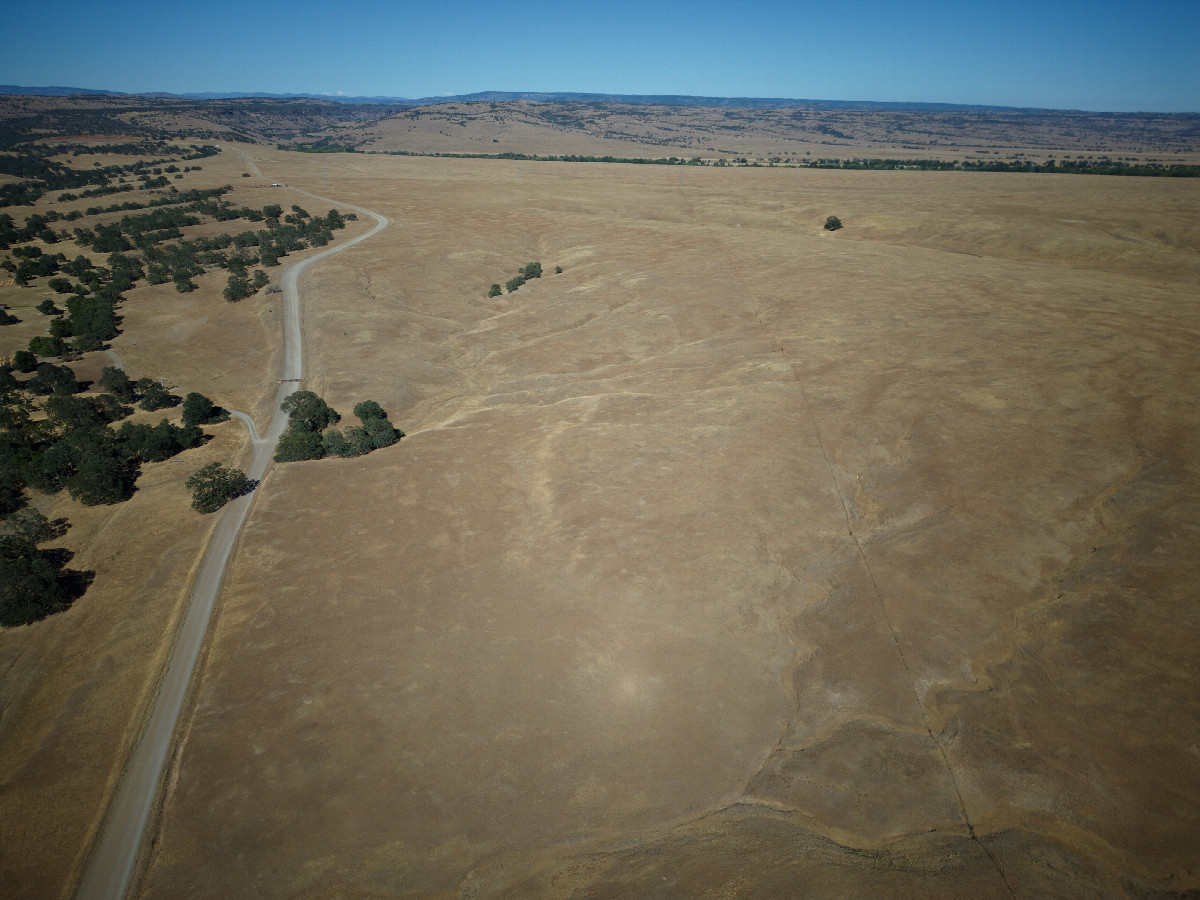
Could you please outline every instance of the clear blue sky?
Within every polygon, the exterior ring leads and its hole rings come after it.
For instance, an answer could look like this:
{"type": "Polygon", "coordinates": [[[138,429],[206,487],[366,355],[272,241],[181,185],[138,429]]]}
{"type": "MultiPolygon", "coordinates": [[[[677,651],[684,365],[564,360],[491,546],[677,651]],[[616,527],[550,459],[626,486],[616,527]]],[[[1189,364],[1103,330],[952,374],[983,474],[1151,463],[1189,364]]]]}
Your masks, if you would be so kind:
{"type": "Polygon", "coordinates": [[[564,91],[957,103],[1121,111],[1200,111],[1200,0],[997,0],[985,3],[942,0],[785,2],[632,2],[596,0],[587,3],[375,0],[212,0],[182,3],[175,0],[0,0],[6,43],[0,57],[0,83],[34,86],[60,85],[121,91],[318,93],[420,97],[483,91],[564,91]]]}

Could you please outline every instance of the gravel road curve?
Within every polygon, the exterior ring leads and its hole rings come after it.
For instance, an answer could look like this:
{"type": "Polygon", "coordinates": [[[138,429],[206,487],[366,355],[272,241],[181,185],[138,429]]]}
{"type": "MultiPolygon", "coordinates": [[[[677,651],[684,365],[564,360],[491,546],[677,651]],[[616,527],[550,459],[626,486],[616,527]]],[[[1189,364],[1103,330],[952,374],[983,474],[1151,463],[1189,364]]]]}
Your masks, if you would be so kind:
{"type": "MultiPolygon", "coordinates": [[[[126,896],[133,880],[148,822],[160,792],[160,786],[190,682],[206,635],[220,585],[238,535],[248,515],[252,500],[251,494],[228,504],[219,514],[220,518],[205,550],[189,606],[165,668],[151,712],[132,755],[86,867],[76,896],[82,900],[115,900],[126,896]]],[[[283,328],[283,367],[272,418],[265,435],[259,436],[251,417],[243,413],[232,413],[248,427],[254,453],[246,475],[255,482],[262,479],[269,467],[278,440],[287,422],[278,404],[297,389],[304,370],[299,310],[298,280],[311,264],[369,238],[391,224],[387,218],[371,211],[343,203],[339,206],[375,218],[376,226],[367,233],[288,267],[281,276],[285,302],[283,328]]],[[[338,205],[335,201],[293,188],[300,195],[338,205]]],[[[249,167],[259,171],[243,152],[249,167]]]]}

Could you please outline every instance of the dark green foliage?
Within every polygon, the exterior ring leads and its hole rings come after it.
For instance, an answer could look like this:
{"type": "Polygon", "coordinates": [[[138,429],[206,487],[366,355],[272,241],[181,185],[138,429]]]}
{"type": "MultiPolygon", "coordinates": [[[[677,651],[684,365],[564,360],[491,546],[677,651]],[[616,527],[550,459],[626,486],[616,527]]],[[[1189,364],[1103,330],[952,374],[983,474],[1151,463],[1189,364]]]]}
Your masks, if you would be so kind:
{"type": "Polygon", "coordinates": [[[280,408],[289,415],[289,426],[279,440],[274,458],[281,462],[318,459],[325,455],[325,446],[320,432],[340,420],[340,416],[326,404],[324,400],[311,391],[298,391],[285,398],[280,408]]]}
{"type": "Polygon", "coordinates": [[[310,430],[300,430],[293,428],[288,428],[280,437],[274,456],[275,461],[284,462],[320,459],[324,454],[324,448],[321,434],[310,430]]]}
{"type": "Polygon", "coordinates": [[[487,296],[490,298],[501,296],[502,292],[501,287],[499,283],[493,283],[491,287],[487,296]]]}
{"type": "Polygon", "coordinates": [[[17,317],[2,309],[0,309],[0,325],[10,325],[19,323],[21,320],[17,317]]]}
{"type": "Polygon", "coordinates": [[[372,420],[380,419],[387,420],[387,414],[377,402],[371,400],[367,400],[356,404],[353,410],[353,414],[365,425],[372,420]]]}
{"type": "Polygon", "coordinates": [[[102,341],[92,334],[84,334],[76,336],[71,342],[70,346],[73,351],[80,352],[88,352],[102,349],[103,345],[102,341]]]}
{"type": "Polygon", "coordinates": [[[140,409],[152,411],[169,407],[175,405],[179,400],[158,382],[150,378],[145,377],[138,380],[136,384],[137,391],[141,394],[140,409]]]}
{"type": "Polygon", "coordinates": [[[122,406],[119,400],[111,394],[105,394],[97,397],[72,395],[67,393],[56,393],[47,398],[44,408],[49,422],[66,431],[105,425],[118,420],[129,414],[129,408],[122,406]]]}
{"type": "Polygon", "coordinates": [[[16,370],[23,373],[32,372],[37,366],[37,358],[35,354],[28,350],[20,350],[15,353],[13,359],[13,363],[16,370]]]}
{"type": "MultiPolygon", "coordinates": [[[[531,279],[536,278],[540,278],[543,273],[541,263],[536,261],[529,263],[525,266],[521,268],[518,274],[506,282],[505,287],[509,293],[514,292],[521,286],[531,279]]],[[[493,285],[494,288],[499,286],[493,285]]]]}
{"type": "Polygon", "coordinates": [[[185,425],[198,425],[228,417],[224,411],[217,408],[209,398],[197,392],[189,392],[184,399],[182,409],[182,419],[185,425]]]}
{"type": "Polygon", "coordinates": [[[203,439],[203,434],[197,426],[191,425],[182,428],[169,423],[163,418],[156,427],[145,424],[124,423],[116,433],[116,437],[123,447],[127,455],[134,456],[142,462],[155,462],[165,460],[185,450],[199,445],[203,439]]]}
{"type": "Polygon", "coordinates": [[[368,421],[360,428],[352,428],[347,430],[356,432],[360,431],[364,434],[362,440],[368,444],[370,449],[379,449],[395,444],[405,433],[393,427],[386,419],[373,419],[368,421]]]}
{"type": "Polygon", "coordinates": [[[560,274],[564,271],[563,270],[561,266],[556,266],[555,269],[555,274],[560,274]]]}
{"type": "Polygon", "coordinates": [[[346,440],[341,431],[335,428],[329,428],[322,434],[322,443],[324,456],[333,457],[346,457],[358,455],[346,440]]]}
{"type": "Polygon", "coordinates": [[[828,231],[834,231],[842,228],[842,221],[836,216],[830,215],[826,220],[823,227],[828,231]]]}
{"type": "MultiPolygon", "coordinates": [[[[41,313],[48,316],[60,315],[62,312],[51,299],[47,298],[39,303],[36,308],[41,313]]],[[[70,288],[69,282],[65,282],[65,279],[55,279],[58,281],[62,281],[67,284],[68,292],[70,288]]],[[[61,294],[67,291],[60,291],[61,294]]]]}
{"type": "Polygon", "coordinates": [[[354,412],[363,424],[347,428],[344,432],[330,427],[341,419],[321,398],[312,392],[300,391],[289,396],[281,407],[290,415],[290,425],[280,439],[275,456],[276,461],[317,459],[323,456],[353,457],[393,444],[404,435],[387,420],[387,414],[376,401],[363,401],[355,406],[354,412]]]}
{"type": "Polygon", "coordinates": [[[253,484],[241,470],[224,466],[215,462],[204,466],[187,479],[185,486],[192,491],[192,507],[203,513],[215,512],[228,502],[247,493],[253,489],[253,484]]]}
{"type": "Polygon", "coordinates": [[[49,331],[53,337],[65,338],[73,336],[74,332],[71,320],[60,318],[51,319],[49,331]]]}
{"type": "Polygon", "coordinates": [[[119,333],[118,325],[119,319],[116,313],[116,301],[107,291],[101,291],[92,296],[72,295],[66,300],[74,335],[90,335],[100,342],[111,340],[119,333]]]}
{"type": "Polygon", "coordinates": [[[144,277],[144,271],[142,265],[136,258],[117,253],[113,253],[108,256],[107,262],[111,273],[111,281],[118,290],[123,291],[133,286],[134,282],[144,277]]]}
{"type": "Polygon", "coordinates": [[[110,428],[105,426],[71,431],[40,456],[37,469],[30,470],[30,484],[49,493],[64,487],[72,497],[85,505],[111,504],[123,501],[132,495],[138,471],[137,459],[127,455],[110,428]]]}
{"type": "Polygon", "coordinates": [[[197,285],[192,281],[188,272],[182,271],[176,271],[173,276],[174,285],[177,292],[184,293],[193,291],[197,289],[197,285]]]}
{"type": "Polygon", "coordinates": [[[15,456],[10,453],[4,453],[0,458],[0,518],[5,518],[22,507],[25,502],[23,490],[25,485],[15,456]]]}
{"type": "Polygon", "coordinates": [[[296,430],[318,432],[330,425],[336,424],[341,417],[316,394],[310,391],[296,391],[287,397],[281,404],[281,409],[289,415],[289,430],[296,430]]]}
{"type": "Polygon", "coordinates": [[[228,277],[227,284],[222,294],[227,302],[237,302],[255,294],[255,289],[244,275],[232,274],[228,277]]]}
{"type": "Polygon", "coordinates": [[[347,428],[343,434],[336,429],[327,429],[322,439],[326,456],[350,457],[362,455],[383,447],[389,446],[404,436],[403,432],[395,429],[387,419],[387,414],[377,402],[368,400],[355,405],[354,413],[363,424],[347,428]]]}
{"type": "Polygon", "coordinates": [[[323,436],[323,445],[326,456],[352,457],[359,456],[396,443],[404,434],[396,429],[384,418],[368,420],[363,426],[352,426],[346,429],[344,434],[336,429],[328,429],[323,436]]]}
{"type": "Polygon", "coordinates": [[[260,270],[256,270],[254,274],[251,286],[254,292],[256,292],[269,284],[269,276],[264,272],[260,270]]]}
{"type": "Polygon", "coordinates": [[[134,397],[134,385],[123,370],[114,366],[103,367],[98,383],[105,390],[124,401],[132,401],[134,397]]]}
{"type": "Polygon", "coordinates": [[[52,393],[75,393],[80,390],[80,386],[75,379],[74,373],[68,366],[58,366],[48,363],[42,363],[37,366],[36,374],[25,383],[25,389],[32,394],[43,395],[48,395],[52,393]]]}
{"type": "Polygon", "coordinates": [[[11,627],[30,623],[67,608],[86,588],[94,574],[65,569],[65,564],[70,561],[71,553],[65,550],[42,550],[36,545],[62,536],[66,529],[65,520],[49,521],[37,510],[27,510],[11,517],[0,539],[0,626],[11,627]]]}
{"type": "Polygon", "coordinates": [[[36,336],[29,341],[29,351],[40,357],[53,357],[63,355],[67,350],[67,346],[61,337],[49,336],[36,336]]]}

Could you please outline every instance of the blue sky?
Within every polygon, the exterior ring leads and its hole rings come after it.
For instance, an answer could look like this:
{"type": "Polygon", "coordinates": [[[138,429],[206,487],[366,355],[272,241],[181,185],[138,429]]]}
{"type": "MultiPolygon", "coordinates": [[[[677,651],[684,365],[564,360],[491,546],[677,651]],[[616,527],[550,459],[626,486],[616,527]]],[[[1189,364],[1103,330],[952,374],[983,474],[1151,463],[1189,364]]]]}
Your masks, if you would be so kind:
{"type": "Polygon", "coordinates": [[[556,91],[935,102],[1122,111],[1200,111],[1200,0],[1134,0],[950,2],[946,0],[783,2],[540,2],[329,0],[174,2],[170,0],[0,0],[6,43],[0,62],[0,83],[30,86],[60,85],[122,91],[320,93],[420,97],[483,91],[556,91]]]}

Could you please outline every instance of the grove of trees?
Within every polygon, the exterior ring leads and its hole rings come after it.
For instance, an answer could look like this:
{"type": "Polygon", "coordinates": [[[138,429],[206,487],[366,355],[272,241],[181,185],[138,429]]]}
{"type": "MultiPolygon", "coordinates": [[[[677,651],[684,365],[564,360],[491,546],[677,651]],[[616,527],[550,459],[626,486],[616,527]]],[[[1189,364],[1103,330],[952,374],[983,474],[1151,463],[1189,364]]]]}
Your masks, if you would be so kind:
{"type": "Polygon", "coordinates": [[[278,443],[274,459],[283,462],[318,459],[325,457],[350,457],[359,456],[396,443],[405,434],[392,425],[382,407],[374,401],[363,401],[354,406],[354,414],[360,421],[360,425],[347,427],[344,431],[333,427],[341,420],[340,415],[315,393],[308,391],[297,391],[286,398],[280,408],[289,415],[289,423],[278,443]]]}

